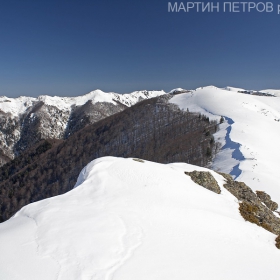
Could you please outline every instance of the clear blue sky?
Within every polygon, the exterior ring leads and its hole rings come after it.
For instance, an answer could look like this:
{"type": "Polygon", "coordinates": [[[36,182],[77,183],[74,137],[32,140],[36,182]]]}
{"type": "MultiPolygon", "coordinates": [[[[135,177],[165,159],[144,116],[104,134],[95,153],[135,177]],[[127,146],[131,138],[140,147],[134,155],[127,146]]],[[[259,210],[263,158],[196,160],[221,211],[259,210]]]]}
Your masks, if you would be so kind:
{"type": "MultiPolygon", "coordinates": [[[[43,94],[67,96],[80,95],[99,88],[105,91],[113,91],[121,93],[144,89],[163,89],[167,91],[175,87],[194,88],[211,84],[222,87],[228,85],[251,89],[280,88],[280,17],[276,10],[272,13],[187,13],[168,13],[168,1],[158,0],[110,0],[79,0],[7,0],[0,3],[0,94],[12,97],[22,95],[36,96],[43,94]]],[[[279,2],[273,1],[276,6],[279,2]]]]}

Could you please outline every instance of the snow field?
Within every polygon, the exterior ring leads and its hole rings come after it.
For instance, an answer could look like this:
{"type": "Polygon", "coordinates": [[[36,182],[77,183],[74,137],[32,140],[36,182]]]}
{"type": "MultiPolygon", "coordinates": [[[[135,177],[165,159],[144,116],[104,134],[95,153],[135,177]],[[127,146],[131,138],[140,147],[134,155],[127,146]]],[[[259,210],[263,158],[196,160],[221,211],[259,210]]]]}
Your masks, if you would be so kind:
{"type": "Polygon", "coordinates": [[[222,187],[224,181],[223,177],[210,170],[223,191],[218,195],[194,183],[183,171],[204,170],[208,169],[182,163],[169,164],[165,165],[146,161],[142,163],[131,159],[104,157],[89,163],[80,174],[75,188],[66,194],[31,204],[23,208],[11,219],[0,225],[0,280],[13,279],[84,280],[95,279],[134,280],[207,279],[223,280],[250,279],[277,279],[279,272],[280,251],[276,249],[274,235],[255,225],[244,221],[238,210],[238,200],[222,187]]]}

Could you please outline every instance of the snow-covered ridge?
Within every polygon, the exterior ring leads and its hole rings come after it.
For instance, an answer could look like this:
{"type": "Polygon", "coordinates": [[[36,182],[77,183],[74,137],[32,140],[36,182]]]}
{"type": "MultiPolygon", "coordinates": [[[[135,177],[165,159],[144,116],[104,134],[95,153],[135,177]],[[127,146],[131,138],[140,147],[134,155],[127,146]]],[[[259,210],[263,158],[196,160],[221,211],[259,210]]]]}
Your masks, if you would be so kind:
{"type": "Polygon", "coordinates": [[[261,92],[267,93],[273,95],[277,97],[280,97],[280,90],[272,89],[267,89],[265,90],[261,90],[261,92]]]}
{"type": "Polygon", "coordinates": [[[224,89],[230,91],[242,93],[257,95],[272,96],[279,97],[280,95],[280,90],[249,90],[241,88],[231,87],[227,86],[227,87],[221,89],[224,89]]]}
{"type": "Polygon", "coordinates": [[[237,92],[243,91],[247,91],[245,89],[241,88],[239,88],[227,86],[227,87],[224,88],[225,90],[237,92]]]}
{"type": "Polygon", "coordinates": [[[81,173],[75,189],[63,195],[30,204],[22,209],[11,219],[0,225],[0,280],[20,280],[24,279],[35,280],[110,280],[141,280],[145,279],[178,280],[184,279],[201,280],[248,280],[278,279],[280,271],[280,251],[275,248],[275,235],[253,224],[244,221],[238,212],[239,202],[223,186],[224,180],[222,176],[209,170],[221,187],[221,194],[214,193],[194,183],[184,172],[196,170],[207,171],[207,169],[182,163],[164,165],[151,162],[120,158],[104,157],[89,163],[81,173]]]}
{"type": "Polygon", "coordinates": [[[72,106],[80,106],[85,104],[86,102],[91,101],[94,103],[101,102],[107,102],[116,105],[118,102],[125,105],[129,107],[144,99],[146,99],[158,96],[165,94],[165,91],[148,91],[144,90],[125,94],[121,94],[110,92],[104,92],[100,90],[95,90],[91,92],[82,96],[74,97],[64,97],[43,95],[38,97],[39,98],[21,96],[17,98],[9,98],[4,96],[0,97],[0,110],[6,113],[10,113],[15,116],[22,114],[30,107],[41,101],[45,104],[50,106],[54,106],[61,110],[69,111],[72,106]]]}
{"type": "Polygon", "coordinates": [[[280,151],[278,150],[280,135],[280,98],[274,98],[241,93],[240,89],[232,88],[222,89],[211,86],[196,89],[191,94],[187,93],[174,96],[170,101],[176,104],[182,109],[194,112],[200,112],[206,115],[211,119],[220,120],[221,116],[225,117],[224,123],[220,126],[220,130],[216,135],[216,141],[222,142],[222,149],[215,159],[213,165],[213,169],[234,175],[239,181],[243,181],[254,190],[266,190],[280,205],[280,192],[279,183],[280,179],[279,166],[280,151]]]}

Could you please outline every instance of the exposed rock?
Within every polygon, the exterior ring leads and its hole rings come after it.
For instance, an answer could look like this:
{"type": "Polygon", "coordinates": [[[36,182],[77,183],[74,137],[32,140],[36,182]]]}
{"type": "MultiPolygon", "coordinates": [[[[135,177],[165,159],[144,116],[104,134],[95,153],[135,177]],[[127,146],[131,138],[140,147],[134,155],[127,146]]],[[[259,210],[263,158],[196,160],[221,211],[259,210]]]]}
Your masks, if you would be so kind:
{"type": "Polygon", "coordinates": [[[17,117],[13,117],[10,113],[6,113],[0,110],[0,147],[1,161],[1,165],[7,162],[12,159],[13,159],[14,155],[13,149],[14,145],[20,138],[20,129],[21,124],[20,123],[20,119],[17,117]]]}
{"type": "Polygon", "coordinates": [[[228,181],[224,185],[225,188],[239,200],[240,205],[239,209],[240,213],[244,219],[251,222],[256,224],[277,235],[280,235],[280,218],[276,217],[269,207],[263,205],[261,200],[257,196],[246,184],[242,182],[234,181],[230,175],[222,173],[219,173],[228,181]]]}
{"type": "Polygon", "coordinates": [[[185,172],[186,175],[189,175],[194,182],[202,186],[207,189],[216,193],[219,194],[221,193],[221,190],[218,184],[215,179],[210,172],[206,171],[194,171],[192,172],[185,172]]]}
{"type": "Polygon", "coordinates": [[[279,250],[280,248],[280,234],[276,239],[276,246],[279,250]]]}
{"type": "Polygon", "coordinates": [[[228,191],[234,195],[237,199],[241,201],[245,201],[253,203],[255,203],[259,202],[259,200],[254,192],[243,182],[234,181],[231,176],[231,175],[223,173],[219,173],[227,180],[227,183],[223,185],[228,191]]]}
{"type": "Polygon", "coordinates": [[[141,159],[137,158],[133,158],[133,160],[139,162],[144,163],[145,161],[141,159]]]}
{"type": "Polygon", "coordinates": [[[278,204],[276,202],[272,201],[270,195],[267,194],[263,191],[256,191],[256,193],[259,199],[272,211],[274,211],[278,209],[278,204]]]}

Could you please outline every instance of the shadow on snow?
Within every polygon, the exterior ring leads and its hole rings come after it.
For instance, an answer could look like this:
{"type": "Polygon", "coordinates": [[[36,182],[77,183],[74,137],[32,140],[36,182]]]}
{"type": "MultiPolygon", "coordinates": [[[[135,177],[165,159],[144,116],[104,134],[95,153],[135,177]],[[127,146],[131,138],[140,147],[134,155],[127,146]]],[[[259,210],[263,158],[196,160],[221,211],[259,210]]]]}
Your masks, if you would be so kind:
{"type": "MultiPolygon", "coordinates": [[[[230,135],[231,129],[232,131],[232,126],[230,125],[234,124],[234,121],[231,119],[227,117],[224,117],[228,123],[229,125],[230,126],[226,129],[227,131],[225,138],[226,142],[226,144],[221,148],[224,149],[229,149],[233,150],[232,154],[232,158],[233,158],[239,161],[245,160],[244,156],[243,155],[240,150],[240,144],[231,140],[230,135]]],[[[238,165],[235,165],[230,173],[234,178],[235,179],[240,175],[242,171],[239,168],[240,163],[236,164],[238,165]]]]}

